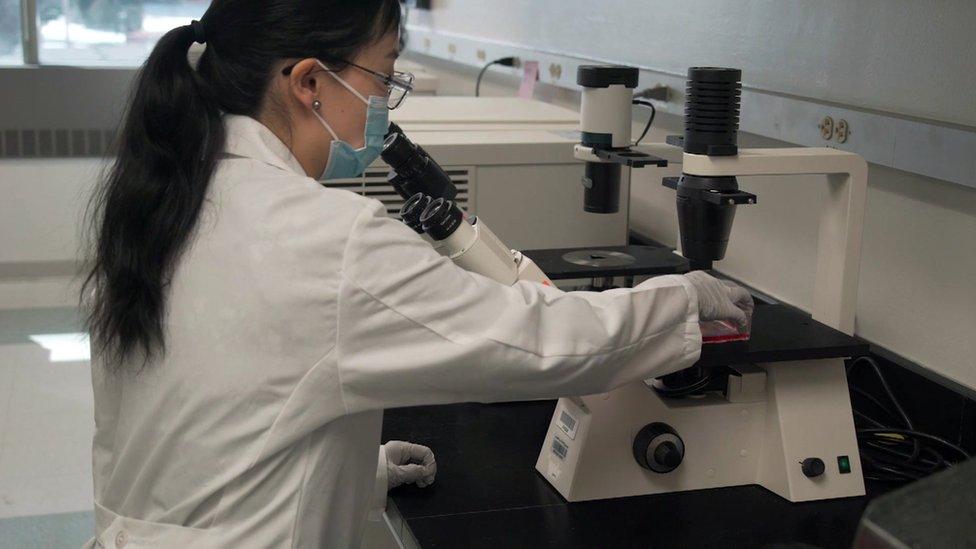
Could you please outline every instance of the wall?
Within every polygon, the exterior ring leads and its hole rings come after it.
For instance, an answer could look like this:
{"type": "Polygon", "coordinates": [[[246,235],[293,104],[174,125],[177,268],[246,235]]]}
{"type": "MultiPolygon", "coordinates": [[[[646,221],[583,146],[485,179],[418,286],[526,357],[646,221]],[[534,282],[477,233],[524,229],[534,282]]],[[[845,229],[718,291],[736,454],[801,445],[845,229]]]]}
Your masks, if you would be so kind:
{"type": "MultiPolygon", "coordinates": [[[[976,190],[880,166],[871,166],[861,269],[857,327],[858,334],[921,365],[938,375],[976,391],[976,288],[976,190]]],[[[739,209],[727,258],[717,268],[789,303],[808,309],[812,294],[813,270],[819,209],[825,194],[825,188],[816,177],[789,178],[741,178],[741,187],[760,196],[760,205],[739,209]]],[[[631,198],[631,229],[672,246],[677,241],[677,231],[673,192],[663,187],[649,172],[634,173],[631,198]]],[[[412,53],[441,77],[441,94],[472,94],[475,69],[412,53]]],[[[543,84],[537,91],[536,97],[578,110],[578,94],[543,84]]],[[[666,135],[682,133],[681,118],[661,113],[649,140],[662,142],[666,135]]],[[[491,73],[482,89],[485,95],[513,94],[517,83],[512,77],[491,73]]],[[[754,147],[786,146],[790,144],[742,133],[739,144],[754,147]]]]}
{"type": "MultiPolygon", "coordinates": [[[[823,1],[819,2],[690,0],[682,1],[605,0],[598,10],[577,0],[436,0],[433,13],[412,13],[412,23],[445,31],[525,44],[542,49],[561,49],[583,56],[651,66],[679,74],[693,64],[733,65],[744,67],[747,85],[853,105],[972,125],[976,124],[976,72],[969,67],[976,55],[971,26],[976,17],[976,2],[949,0],[916,3],[902,0],[823,1]]],[[[872,165],[858,316],[858,333],[959,383],[976,388],[976,282],[976,190],[872,165]]],[[[78,198],[90,185],[98,163],[91,160],[6,160],[0,160],[0,274],[19,281],[24,276],[65,276],[77,240],[69,236],[37,243],[38,233],[25,230],[28,221],[63,229],[77,219],[78,198]]],[[[743,180],[743,187],[760,194],[760,206],[743,209],[737,219],[728,260],[720,268],[799,306],[809,306],[816,213],[823,191],[819,185],[805,185],[798,180],[743,180]]],[[[3,127],[112,128],[131,72],[49,68],[0,70],[0,119],[3,127]],[[64,93],[81,89],[83,96],[64,93]]],[[[633,186],[632,227],[658,240],[674,242],[673,195],[645,175],[637,174],[633,186]]],[[[442,73],[442,92],[471,94],[474,70],[452,68],[442,73]]],[[[577,109],[578,95],[561,89],[542,87],[536,96],[577,109]]],[[[679,119],[661,114],[653,139],[680,132],[679,119]]],[[[489,77],[486,94],[512,93],[512,82],[489,77]]],[[[0,286],[22,303],[30,300],[15,283],[0,286]]],[[[743,145],[769,144],[769,140],[743,135],[743,145]]]]}
{"type": "Polygon", "coordinates": [[[0,278],[0,308],[64,307],[78,302],[76,274],[79,270],[78,260],[83,246],[80,228],[84,210],[102,165],[98,159],[46,159],[0,160],[0,278]]]}
{"type": "Polygon", "coordinates": [[[927,2],[908,0],[822,0],[815,2],[799,0],[605,0],[595,3],[587,0],[435,0],[432,12],[413,11],[410,23],[434,30],[528,46],[538,50],[643,66],[674,74],[684,74],[688,66],[701,65],[742,67],[745,86],[854,106],[976,126],[976,72],[971,69],[976,50],[972,27],[976,18],[976,3],[969,0],[935,0],[927,2]]]}

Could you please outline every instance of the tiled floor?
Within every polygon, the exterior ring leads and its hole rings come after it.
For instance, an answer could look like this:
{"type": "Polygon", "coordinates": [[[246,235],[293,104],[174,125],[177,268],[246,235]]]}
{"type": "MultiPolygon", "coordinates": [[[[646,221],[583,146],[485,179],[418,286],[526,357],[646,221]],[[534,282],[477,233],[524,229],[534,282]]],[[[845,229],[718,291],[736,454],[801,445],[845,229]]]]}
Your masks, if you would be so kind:
{"type": "Polygon", "coordinates": [[[93,526],[92,520],[91,441],[94,425],[89,363],[85,360],[51,361],[64,351],[62,344],[56,343],[45,348],[32,340],[30,336],[80,333],[81,329],[76,311],[68,309],[0,311],[0,548],[34,547],[78,547],[90,537],[93,526]]]}

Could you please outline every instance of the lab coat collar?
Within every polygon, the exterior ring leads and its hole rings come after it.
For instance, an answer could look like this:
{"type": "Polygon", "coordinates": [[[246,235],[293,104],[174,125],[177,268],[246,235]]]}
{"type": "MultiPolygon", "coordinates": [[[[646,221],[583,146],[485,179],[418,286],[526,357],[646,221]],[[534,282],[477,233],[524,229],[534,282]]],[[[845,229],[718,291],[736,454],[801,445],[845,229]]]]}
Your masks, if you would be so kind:
{"type": "Polygon", "coordinates": [[[226,128],[226,140],[224,148],[225,154],[257,160],[286,171],[290,171],[302,176],[307,176],[306,172],[289,148],[268,128],[260,122],[248,116],[236,115],[225,115],[223,120],[226,128]]]}

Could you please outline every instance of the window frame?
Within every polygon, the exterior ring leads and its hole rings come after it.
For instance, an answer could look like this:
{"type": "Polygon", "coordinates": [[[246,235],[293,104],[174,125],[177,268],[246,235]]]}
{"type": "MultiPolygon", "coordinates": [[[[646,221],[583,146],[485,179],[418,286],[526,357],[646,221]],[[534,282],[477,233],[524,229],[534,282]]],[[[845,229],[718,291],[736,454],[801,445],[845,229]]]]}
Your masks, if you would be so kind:
{"type": "Polygon", "coordinates": [[[21,31],[23,62],[23,66],[39,66],[39,41],[37,23],[37,0],[21,0],[21,31]]]}

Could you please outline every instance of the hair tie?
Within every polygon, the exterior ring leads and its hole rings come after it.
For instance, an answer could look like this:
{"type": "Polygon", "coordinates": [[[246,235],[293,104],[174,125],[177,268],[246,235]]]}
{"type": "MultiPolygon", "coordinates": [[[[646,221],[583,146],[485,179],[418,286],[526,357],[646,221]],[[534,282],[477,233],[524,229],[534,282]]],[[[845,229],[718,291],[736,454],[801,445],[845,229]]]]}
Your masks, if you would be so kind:
{"type": "Polygon", "coordinates": [[[205,28],[202,22],[196,20],[192,20],[190,24],[194,34],[194,42],[201,44],[206,44],[206,37],[205,28]]]}

